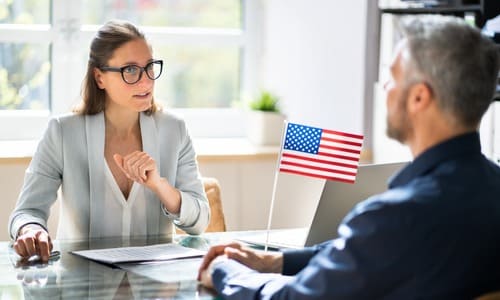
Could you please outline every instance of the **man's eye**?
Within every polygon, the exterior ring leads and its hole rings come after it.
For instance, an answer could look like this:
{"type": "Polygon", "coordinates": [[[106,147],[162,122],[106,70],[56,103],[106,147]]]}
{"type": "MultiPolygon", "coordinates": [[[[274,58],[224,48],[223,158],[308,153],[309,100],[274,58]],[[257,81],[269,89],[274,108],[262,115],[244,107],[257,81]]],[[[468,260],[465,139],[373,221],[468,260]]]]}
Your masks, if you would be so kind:
{"type": "Polygon", "coordinates": [[[125,73],[132,74],[136,74],[138,72],[138,68],[135,66],[127,66],[123,68],[123,72],[125,73]]]}

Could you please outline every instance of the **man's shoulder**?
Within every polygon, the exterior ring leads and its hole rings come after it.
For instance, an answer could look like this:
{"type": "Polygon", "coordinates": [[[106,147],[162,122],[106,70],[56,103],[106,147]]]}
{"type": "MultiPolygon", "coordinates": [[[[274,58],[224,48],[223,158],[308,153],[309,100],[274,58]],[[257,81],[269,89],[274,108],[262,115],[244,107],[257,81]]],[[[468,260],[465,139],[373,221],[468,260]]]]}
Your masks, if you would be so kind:
{"type": "Polygon", "coordinates": [[[360,209],[368,211],[382,209],[387,210],[389,209],[401,211],[405,210],[410,214],[417,214],[419,211],[425,214],[446,209],[447,207],[466,208],[473,205],[470,200],[471,195],[482,195],[480,201],[488,201],[500,197],[500,166],[485,158],[481,157],[458,161],[448,161],[441,164],[428,173],[417,176],[406,183],[392,188],[380,194],[372,196],[359,205],[360,209]]]}
{"type": "Polygon", "coordinates": [[[443,193],[445,197],[454,193],[457,198],[467,194],[483,191],[495,192],[500,193],[500,166],[487,158],[483,155],[478,153],[477,155],[462,158],[448,161],[441,164],[437,167],[435,171],[427,176],[434,182],[443,193]],[[491,185],[495,186],[492,189],[491,185]]]}
{"type": "Polygon", "coordinates": [[[348,216],[352,217],[359,216],[370,216],[374,218],[380,217],[385,218],[390,215],[401,217],[417,213],[414,200],[416,196],[416,190],[405,185],[400,187],[392,188],[382,193],[374,195],[361,202],[355,206],[348,216]]]}

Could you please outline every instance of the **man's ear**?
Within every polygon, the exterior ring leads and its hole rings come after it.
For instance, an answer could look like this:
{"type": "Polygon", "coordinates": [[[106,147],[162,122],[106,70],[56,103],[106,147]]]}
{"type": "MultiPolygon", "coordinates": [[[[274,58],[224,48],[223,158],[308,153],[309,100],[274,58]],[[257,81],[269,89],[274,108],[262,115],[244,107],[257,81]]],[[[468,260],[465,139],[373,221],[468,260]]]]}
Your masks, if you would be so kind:
{"type": "Polygon", "coordinates": [[[101,89],[104,89],[104,84],[102,75],[103,75],[102,71],[97,68],[94,68],[93,72],[94,78],[98,87],[101,89]]]}
{"type": "Polygon", "coordinates": [[[433,94],[430,88],[427,84],[423,83],[417,83],[410,87],[408,95],[408,100],[407,105],[409,112],[417,112],[426,109],[433,101],[433,94]]]}

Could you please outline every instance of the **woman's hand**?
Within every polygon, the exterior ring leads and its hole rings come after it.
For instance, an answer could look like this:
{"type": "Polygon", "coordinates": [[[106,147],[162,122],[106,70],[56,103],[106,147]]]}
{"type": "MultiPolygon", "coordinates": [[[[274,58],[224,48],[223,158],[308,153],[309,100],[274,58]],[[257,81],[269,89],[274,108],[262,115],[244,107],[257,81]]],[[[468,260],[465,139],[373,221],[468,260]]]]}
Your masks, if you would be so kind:
{"type": "Polygon", "coordinates": [[[157,189],[160,184],[161,178],[157,169],[156,163],[152,157],[148,154],[144,152],[139,151],[135,151],[125,156],[122,156],[118,154],[114,154],[113,157],[115,162],[126,176],[130,179],[144,185],[153,190],[157,189]]]}
{"type": "Polygon", "coordinates": [[[18,236],[13,246],[13,247],[17,254],[24,258],[28,258],[35,255],[39,256],[41,261],[46,262],[49,260],[50,253],[53,247],[51,239],[49,235],[45,229],[39,225],[35,224],[27,224],[21,228],[18,236]]]}
{"type": "Polygon", "coordinates": [[[114,153],[113,158],[115,162],[128,178],[146,186],[156,194],[168,212],[175,214],[180,214],[181,196],[179,191],[175,188],[165,179],[160,176],[154,159],[147,153],[139,151],[135,151],[124,156],[114,153]]]}

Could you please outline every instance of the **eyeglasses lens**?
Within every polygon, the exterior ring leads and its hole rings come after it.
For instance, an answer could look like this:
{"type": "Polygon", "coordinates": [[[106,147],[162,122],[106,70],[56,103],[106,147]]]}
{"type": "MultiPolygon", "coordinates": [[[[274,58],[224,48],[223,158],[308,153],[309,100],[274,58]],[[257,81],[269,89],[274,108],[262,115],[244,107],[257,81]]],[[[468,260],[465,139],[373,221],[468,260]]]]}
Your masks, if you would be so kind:
{"type": "Polygon", "coordinates": [[[162,70],[162,61],[156,61],[155,62],[151,62],[144,67],[144,69],[138,66],[133,66],[135,65],[128,66],[122,70],[123,79],[128,83],[131,84],[138,82],[141,78],[143,70],[145,71],[148,78],[152,80],[156,80],[161,74],[162,70]]]}

